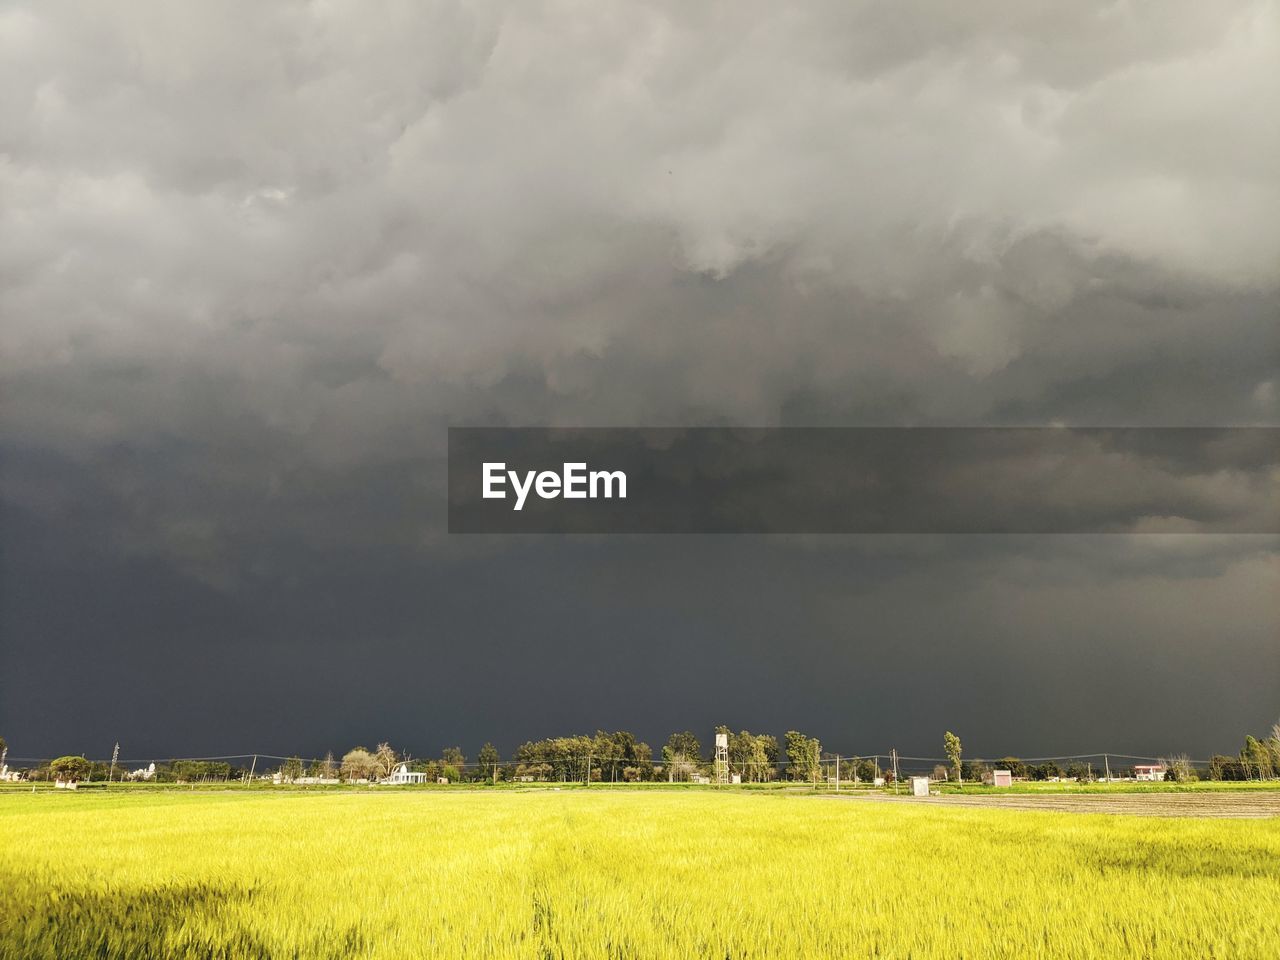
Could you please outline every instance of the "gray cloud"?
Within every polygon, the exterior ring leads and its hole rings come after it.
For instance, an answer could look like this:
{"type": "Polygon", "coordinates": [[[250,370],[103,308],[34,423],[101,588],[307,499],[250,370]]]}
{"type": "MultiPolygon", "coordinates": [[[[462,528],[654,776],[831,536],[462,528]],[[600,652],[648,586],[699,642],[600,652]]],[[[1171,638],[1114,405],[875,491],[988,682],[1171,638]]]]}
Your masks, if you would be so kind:
{"type": "MultiPolygon", "coordinates": [[[[331,677],[363,658],[401,658],[405,677],[472,670],[480,578],[511,600],[483,613],[492,653],[503,624],[530,623],[562,671],[606,642],[631,664],[688,655],[699,670],[730,658],[739,682],[725,705],[766,683],[791,705],[820,690],[814,723],[863,721],[942,669],[940,636],[895,659],[889,638],[965,624],[954,649],[980,651],[1025,690],[1045,663],[1078,681],[1072,643],[1098,659],[1097,688],[1117,696],[1157,659],[1172,683],[1192,674],[1221,689],[1275,636],[1275,539],[1111,538],[1077,550],[1065,540],[926,548],[916,541],[717,546],[452,541],[443,534],[444,428],[448,423],[585,425],[1280,424],[1280,27],[1273,3],[891,4],[563,7],[534,4],[222,4],[197,10],[162,4],[13,4],[0,11],[0,493],[6,521],[0,615],[8,663],[0,720],[50,744],[85,720],[32,712],[59,659],[90,656],[77,683],[87,703],[115,702],[94,684],[103,657],[165,685],[197,664],[218,691],[245,690],[246,732],[266,716],[238,651],[252,637],[270,669],[331,677]],[[860,707],[814,679],[837,654],[885,695],[860,707]],[[787,682],[773,679],[781,632],[798,632],[814,665],[787,682]],[[721,564],[713,602],[683,586],[707,563],[721,564]],[[442,638],[418,649],[409,639],[429,619],[442,638]],[[958,585],[931,613],[916,608],[953,578],[958,585]],[[1114,571],[1114,584],[1075,581],[1086,568],[1114,571]],[[543,594],[523,588],[531,561],[543,568],[543,594]],[[1061,652],[1036,662],[1028,636],[1061,652]],[[1201,595],[1199,614],[1172,601],[1201,595]],[[907,661],[933,663],[914,681],[907,661]],[[581,579],[572,600],[548,600],[581,579]]],[[[650,725],[681,712],[708,685],[646,666],[580,707],[547,709],[545,723],[604,724],[615,707],[650,725]]],[[[1213,735],[1275,720],[1275,685],[1263,669],[1213,735]]],[[[503,712],[498,700],[450,700],[463,738],[503,712]]],[[[385,721],[398,729],[450,721],[422,706],[385,721]]],[[[973,668],[969,690],[988,692],[992,665],[973,668]]],[[[512,679],[538,661],[512,655],[512,679]]]]}

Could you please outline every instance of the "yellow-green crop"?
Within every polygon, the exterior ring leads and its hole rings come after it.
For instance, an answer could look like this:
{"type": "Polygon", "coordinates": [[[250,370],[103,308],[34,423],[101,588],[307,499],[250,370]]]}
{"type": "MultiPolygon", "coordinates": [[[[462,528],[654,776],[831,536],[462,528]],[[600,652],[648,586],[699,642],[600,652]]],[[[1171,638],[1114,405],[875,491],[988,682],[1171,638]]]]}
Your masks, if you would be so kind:
{"type": "Polygon", "coordinates": [[[953,958],[1280,957],[1280,822],[1165,819],[962,809],[731,792],[469,792],[368,790],[362,793],[0,794],[0,955],[7,957],[231,958],[260,957],[694,958],[825,957],[953,958]]]}

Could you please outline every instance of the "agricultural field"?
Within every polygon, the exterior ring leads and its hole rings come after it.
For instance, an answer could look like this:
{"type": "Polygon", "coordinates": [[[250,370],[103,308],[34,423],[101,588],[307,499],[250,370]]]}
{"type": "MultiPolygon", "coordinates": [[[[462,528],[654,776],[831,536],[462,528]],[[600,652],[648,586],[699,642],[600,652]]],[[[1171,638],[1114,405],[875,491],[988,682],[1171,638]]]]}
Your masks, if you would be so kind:
{"type": "Polygon", "coordinates": [[[0,957],[261,958],[705,958],[822,957],[945,958],[1268,957],[1280,953],[1280,819],[1159,818],[997,809],[758,792],[555,790],[519,791],[368,790],[360,792],[100,791],[0,793],[0,957]]]}

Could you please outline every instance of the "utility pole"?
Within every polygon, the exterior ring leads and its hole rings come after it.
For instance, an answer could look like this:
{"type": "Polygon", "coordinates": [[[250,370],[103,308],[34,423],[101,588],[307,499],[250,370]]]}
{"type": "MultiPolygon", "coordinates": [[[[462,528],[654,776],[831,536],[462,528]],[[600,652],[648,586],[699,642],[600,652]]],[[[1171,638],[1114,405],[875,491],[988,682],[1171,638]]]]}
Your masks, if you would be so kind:
{"type": "Polygon", "coordinates": [[[251,767],[248,778],[246,782],[247,785],[251,785],[251,784],[256,768],[257,755],[255,754],[253,757],[253,761],[251,767]]]}
{"type": "Polygon", "coordinates": [[[1109,783],[1110,782],[1109,761],[1109,756],[1106,754],[1104,754],[1105,781],[1109,783]]]}
{"type": "Polygon", "coordinates": [[[891,756],[894,781],[894,787],[895,795],[898,791],[899,781],[899,773],[897,753],[896,748],[891,748],[891,756]]]}
{"type": "Polygon", "coordinates": [[[113,781],[114,769],[117,763],[120,745],[117,741],[114,747],[108,775],[108,781],[109,783],[113,781]]]}
{"type": "Polygon", "coordinates": [[[838,793],[840,789],[840,756],[837,752],[835,759],[835,791],[838,793]]]}

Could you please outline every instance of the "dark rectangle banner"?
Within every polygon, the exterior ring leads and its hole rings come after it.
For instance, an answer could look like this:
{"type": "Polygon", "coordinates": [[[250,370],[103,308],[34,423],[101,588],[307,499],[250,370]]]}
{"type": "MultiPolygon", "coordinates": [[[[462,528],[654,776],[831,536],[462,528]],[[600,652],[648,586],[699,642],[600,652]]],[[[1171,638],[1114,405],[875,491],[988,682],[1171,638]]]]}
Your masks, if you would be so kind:
{"type": "Polygon", "coordinates": [[[1178,532],[1183,533],[1280,533],[1280,427],[1189,428],[453,428],[449,429],[449,528],[451,533],[631,534],[765,533],[769,534],[1178,532]]]}

